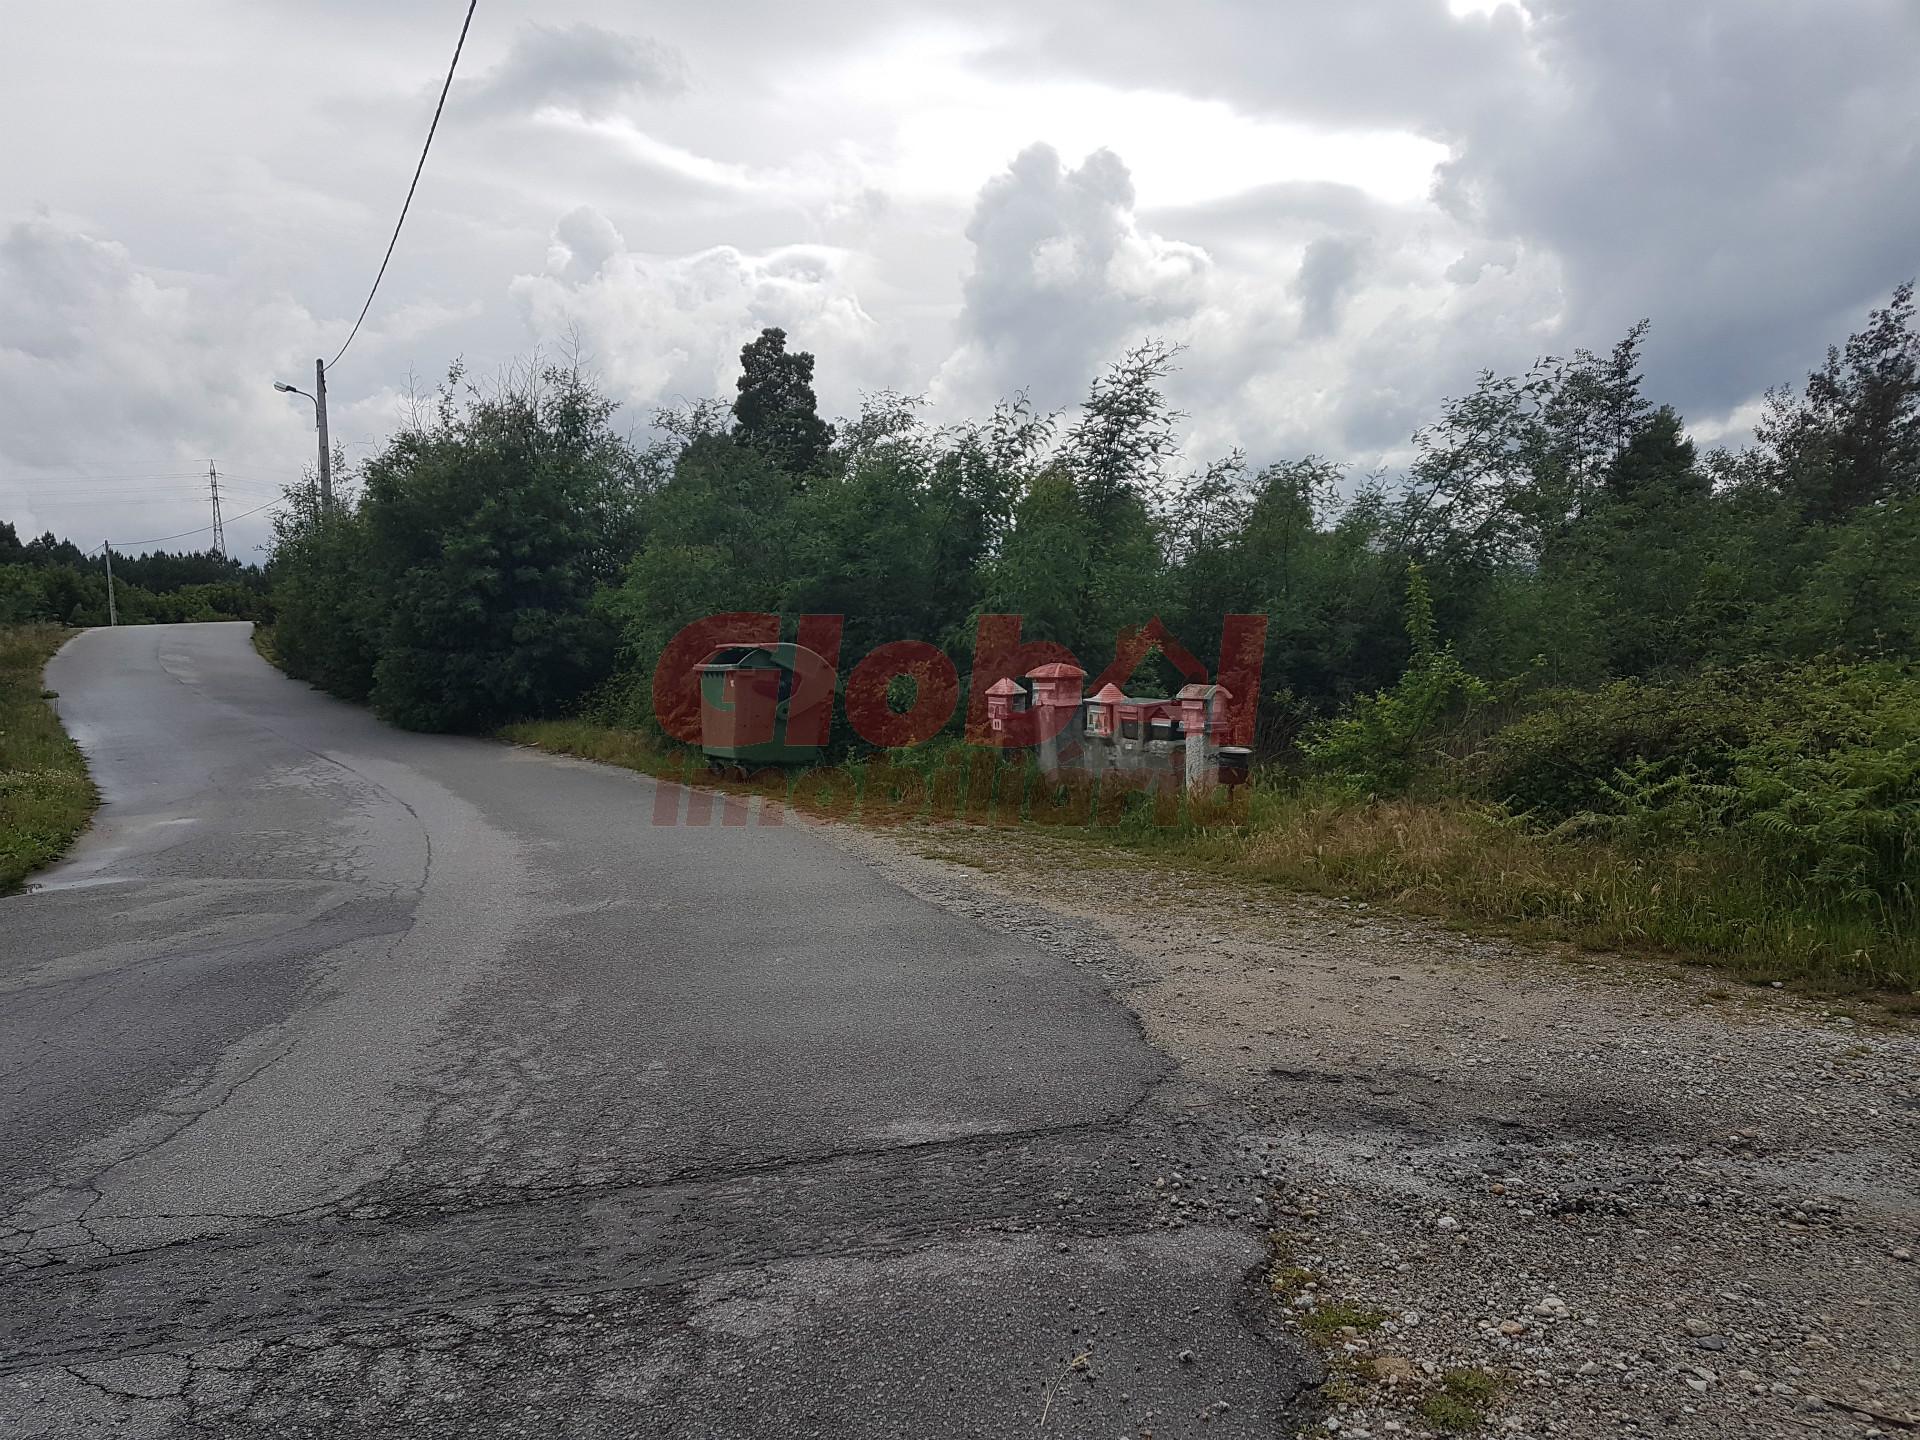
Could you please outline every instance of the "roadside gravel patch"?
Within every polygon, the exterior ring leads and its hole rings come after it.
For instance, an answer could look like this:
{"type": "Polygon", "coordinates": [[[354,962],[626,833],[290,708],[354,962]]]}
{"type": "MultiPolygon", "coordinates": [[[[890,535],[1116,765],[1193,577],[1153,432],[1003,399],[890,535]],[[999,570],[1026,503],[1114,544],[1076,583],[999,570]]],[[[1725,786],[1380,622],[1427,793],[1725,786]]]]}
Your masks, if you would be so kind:
{"type": "Polygon", "coordinates": [[[1654,962],[1470,937],[1359,905],[1295,897],[1029,831],[910,826],[879,832],[835,824],[824,831],[929,901],[1067,953],[1134,1009],[1149,1040],[1179,1065],[1161,1094],[1190,1160],[1154,1178],[1163,1226],[1249,1224],[1270,1237],[1272,1302],[1324,1348],[1331,1366],[1318,1435],[1420,1437],[1478,1423],[1492,1433],[1568,1437],[1899,1436],[1920,1427],[1920,1037],[1909,1027],[1654,962]]]}

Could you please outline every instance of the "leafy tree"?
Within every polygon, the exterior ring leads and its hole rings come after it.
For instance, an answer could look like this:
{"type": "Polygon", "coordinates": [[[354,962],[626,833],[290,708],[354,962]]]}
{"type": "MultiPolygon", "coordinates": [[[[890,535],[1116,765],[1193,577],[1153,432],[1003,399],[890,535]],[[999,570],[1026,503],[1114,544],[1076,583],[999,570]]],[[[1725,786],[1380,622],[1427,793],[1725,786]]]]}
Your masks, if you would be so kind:
{"type": "Polygon", "coordinates": [[[603,596],[599,607],[617,628],[621,668],[634,682],[628,718],[637,724],[649,722],[651,672],[666,643],[685,625],[720,612],[778,610],[794,550],[794,489],[791,475],[759,449],[741,446],[720,435],[702,434],[676,453],[666,482],[641,501],[636,518],[641,541],[618,585],[603,596]]]}
{"type": "Polygon", "coordinates": [[[1087,579],[1092,557],[1089,523],[1081,494],[1069,473],[1058,467],[1045,469],[1029,482],[1015,509],[1011,532],[987,568],[982,610],[1022,616],[1024,639],[1052,639],[1075,649],[1085,663],[1090,653],[1081,649],[1093,632],[1086,614],[1087,579]]]}
{"type": "Polygon", "coordinates": [[[761,452],[790,475],[800,479],[812,475],[823,463],[834,440],[834,428],[819,418],[813,385],[814,355],[803,351],[788,352],[785,331],[771,326],[741,349],[742,370],[733,407],[736,440],[761,452]]]}
{"type": "Polygon", "coordinates": [[[614,579],[636,540],[634,514],[641,470],[639,456],[609,427],[613,408],[576,369],[528,365],[492,393],[461,392],[457,366],[434,404],[363,468],[358,495],[328,510],[300,491],[279,530],[273,564],[282,653],[291,669],[352,698],[366,697],[380,713],[411,729],[480,729],[565,706],[603,676],[612,659],[612,631],[593,602],[597,589],[614,579]]]}
{"type": "Polygon", "coordinates": [[[1439,422],[1417,434],[1406,544],[1415,557],[1489,571],[1497,565],[1520,562],[1556,564],[1637,436],[1648,426],[1650,405],[1640,393],[1639,350],[1648,328],[1643,320],[1604,358],[1579,349],[1571,359],[1543,358],[1523,377],[1497,377],[1485,371],[1471,395],[1447,402],[1439,422]]]}
{"type": "Polygon", "coordinates": [[[356,504],[348,502],[322,508],[316,480],[289,489],[288,504],[275,518],[275,537],[270,571],[276,616],[275,651],[288,672],[349,700],[364,701],[373,690],[379,603],[368,564],[367,525],[356,504]]]}
{"type": "Polygon", "coordinates": [[[1871,313],[1866,328],[1849,339],[1844,350],[1830,347],[1824,367],[1811,373],[1802,396],[1774,391],[1757,435],[1778,466],[1779,483],[1810,521],[1834,523],[1862,506],[1920,494],[1920,332],[1914,328],[1914,283],[1898,285],[1888,305],[1871,313]]]}
{"type": "MultiPolygon", "coordinates": [[[[661,648],[684,624],[724,610],[844,614],[848,660],[889,639],[931,638],[962,663],[980,614],[1019,612],[1028,638],[1061,640],[1097,670],[1117,630],[1159,617],[1205,661],[1225,613],[1268,616],[1263,743],[1283,754],[1305,721],[1356,721],[1358,728],[1309,729],[1309,758],[1383,788],[1413,781],[1464,732],[1495,723],[1475,676],[1524,709],[1517,681],[1593,692],[1622,676],[1665,687],[1716,665],[1912,655],[1919,644],[1911,290],[1904,286],[1795,398],[1779,399],[1758,447],[1700,453],[1678,412],[1648,396],[1641,372],[1644,322],[1607,350],[1543,358],[1521,376],[1484,375],[1419,434],[1408,474],[1354,479],[1321,457],[1256,464],[1239,452],[1190,465],[1166,386],[1177,352],[1154,342],[1124,354],[1065,416],[1036,415],[1020,397],[981,420],[935,430],[914,398],[882,392],[833,427],[816,414],[812,358],[771,330],[746,347],[735,403],[699,402],[656,417],[656,438],[636,448],[610,439],[605,402],[583,389],[570,403],[592,423],[563,423],[539,406],[452,406],[368,468],[366,493],[336,516],[296,524],[273,560],[285,655],[417,723],[465,725],[567,703],[614,659],[601,713],[641,720],[661,648]],[[1417,580],[1409,629],[1400,593],[1411,562],[1417,580]],[[401,694],[411,678],[444,700],[401,694]]],[[[183,586],[165,606],[197,605],[183,586]]]]}
{"type": "Polygon", "coordinates": [[[77,571],[85,570],[88,563],[86,555],[79,546],[68,540],[58,538],[50,531],[24,545],[26,563],[38,565],[63,567],[77,571]]]}
{"type": "Polygon", "coordinates": [[[261,570],[212,554],[115,554],[115,608],[110,613],[102,561],[50,532],[22,545],[11,522],[0,522],[0,623],[43,621],[79,625],[105,624],[112,612],[125,624],[265,618],[271,614],[261,570]]]}
{"type": "Polygon", "coordinates": [[[1682,419],[1672,407],[1664,405],[1653,411],[1612,456],[1604,479],[1607,492],[1615,501],[1657,501],[1670,498],[1703,500],[1711,489],[1709,478],[1697,467],[1695,446],[1686,436],[1682,419]]]}
{"type": "Polygon", "coordinates": [[[598,586],[612,579],[631,527],[633,454],[608,426],[613,408],[576,371],[549,367],[525,371],[496,393],[455,403],[449,394],[429,426],[400,435],[366,467],[361,505],[374,588],[381,601],[371,701],[380,712],[413,729],[477,729],[543,712],[578,695],[603,675],[611,661],[611,635],[589,604],[598,586]]]}
{"type": "Polygon", "coordinates": [[[1173,369],[1179,348],[1160,341],[1148,341],[1129,351],[1094,382],[1080,412],[1066,434],[1062,458],[1093,528],[1092,542],[1096,557],[1133,526],[1133,516],[1159,499],[1179,449],[1177,425],[1185,417],[1170,407],[1162,385],[1173,369]]]}

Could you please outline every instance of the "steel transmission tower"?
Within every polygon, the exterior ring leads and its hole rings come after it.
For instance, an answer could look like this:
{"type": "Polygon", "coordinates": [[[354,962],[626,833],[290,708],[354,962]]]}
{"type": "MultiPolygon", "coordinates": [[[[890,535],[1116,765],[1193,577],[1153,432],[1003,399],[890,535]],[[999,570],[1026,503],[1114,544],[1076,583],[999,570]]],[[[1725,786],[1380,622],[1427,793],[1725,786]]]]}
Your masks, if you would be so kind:
{"type": "Polygon", "coordinates": [[[212,549],[223,559],[227,558],[217,471],[213,461],[209,460],[208,474],[212,509],[212,549]]]}

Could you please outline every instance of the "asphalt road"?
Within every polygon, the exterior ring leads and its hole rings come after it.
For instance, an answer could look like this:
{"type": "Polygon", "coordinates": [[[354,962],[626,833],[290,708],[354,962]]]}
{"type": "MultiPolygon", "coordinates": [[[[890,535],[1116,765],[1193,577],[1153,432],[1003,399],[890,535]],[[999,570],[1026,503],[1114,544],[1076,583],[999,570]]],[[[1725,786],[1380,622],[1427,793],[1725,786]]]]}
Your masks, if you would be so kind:
{"type": "Polygon", "coordinates": [[[244,624],[90,630],[56,656],[47,678],[105,796],[96,824],[70,859],[0,911],[0,1436],[171,1435],[961,1436],[1290,1435],[1306,1362],[1273,1337],[1256,1298],[1262,1253],[1250,1225],[1160,1230],[1151,1185],[1170,1143],[1169,1069],[1122,1006],[1066,959],[918,899],[808,825],[660,824],[646,778],[476,740],[408,735],[277,674],[254,653],[244,624]]]}

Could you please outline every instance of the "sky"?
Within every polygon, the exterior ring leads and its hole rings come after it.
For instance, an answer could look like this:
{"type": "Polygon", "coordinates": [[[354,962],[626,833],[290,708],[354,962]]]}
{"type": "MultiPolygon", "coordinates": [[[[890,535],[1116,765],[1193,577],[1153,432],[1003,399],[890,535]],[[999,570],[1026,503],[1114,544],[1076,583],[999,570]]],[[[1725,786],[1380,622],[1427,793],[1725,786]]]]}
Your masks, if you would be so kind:
{"type": "MultiPolygon", "coordinates": [[[[1907,0],[1270,0],[813,3],[482,0],[407,228],[363,330],[329,377],[331,431],[354,463],[374,453],[456,358],[482,382],[529,353],[574,345],[641,431],[659,406],[732,392],[740,345],[771,324],[815,354],[822,409],[845,414],[882,388],[926,396],[935,420],[959,420],[1022,388],[1042,408],[1066,406],[1129,344],[1156,335],[1186,346],[1173,387],[1196,459],[1242,446],[1255,463],[1320,453],[1366,472],[1405,461],[1413,432],[1484,369],[1518,370],[1538,355],[1608,347],[1646,316],[1648,386],[1706,442],[1743,443],[1767,386],[1798,381],[1920,262],[1920,5],[1907,0]]],[[[0,494],[0,520],[127,548],[208,525],[207,465],[221,472],[232,554],[263,559],[274,497],[315,455],[312,406],[271,383],[312,387],[314,361],[345,342],[385,249],[465,12],[465,0],[0,0],[0,494]]]]}

